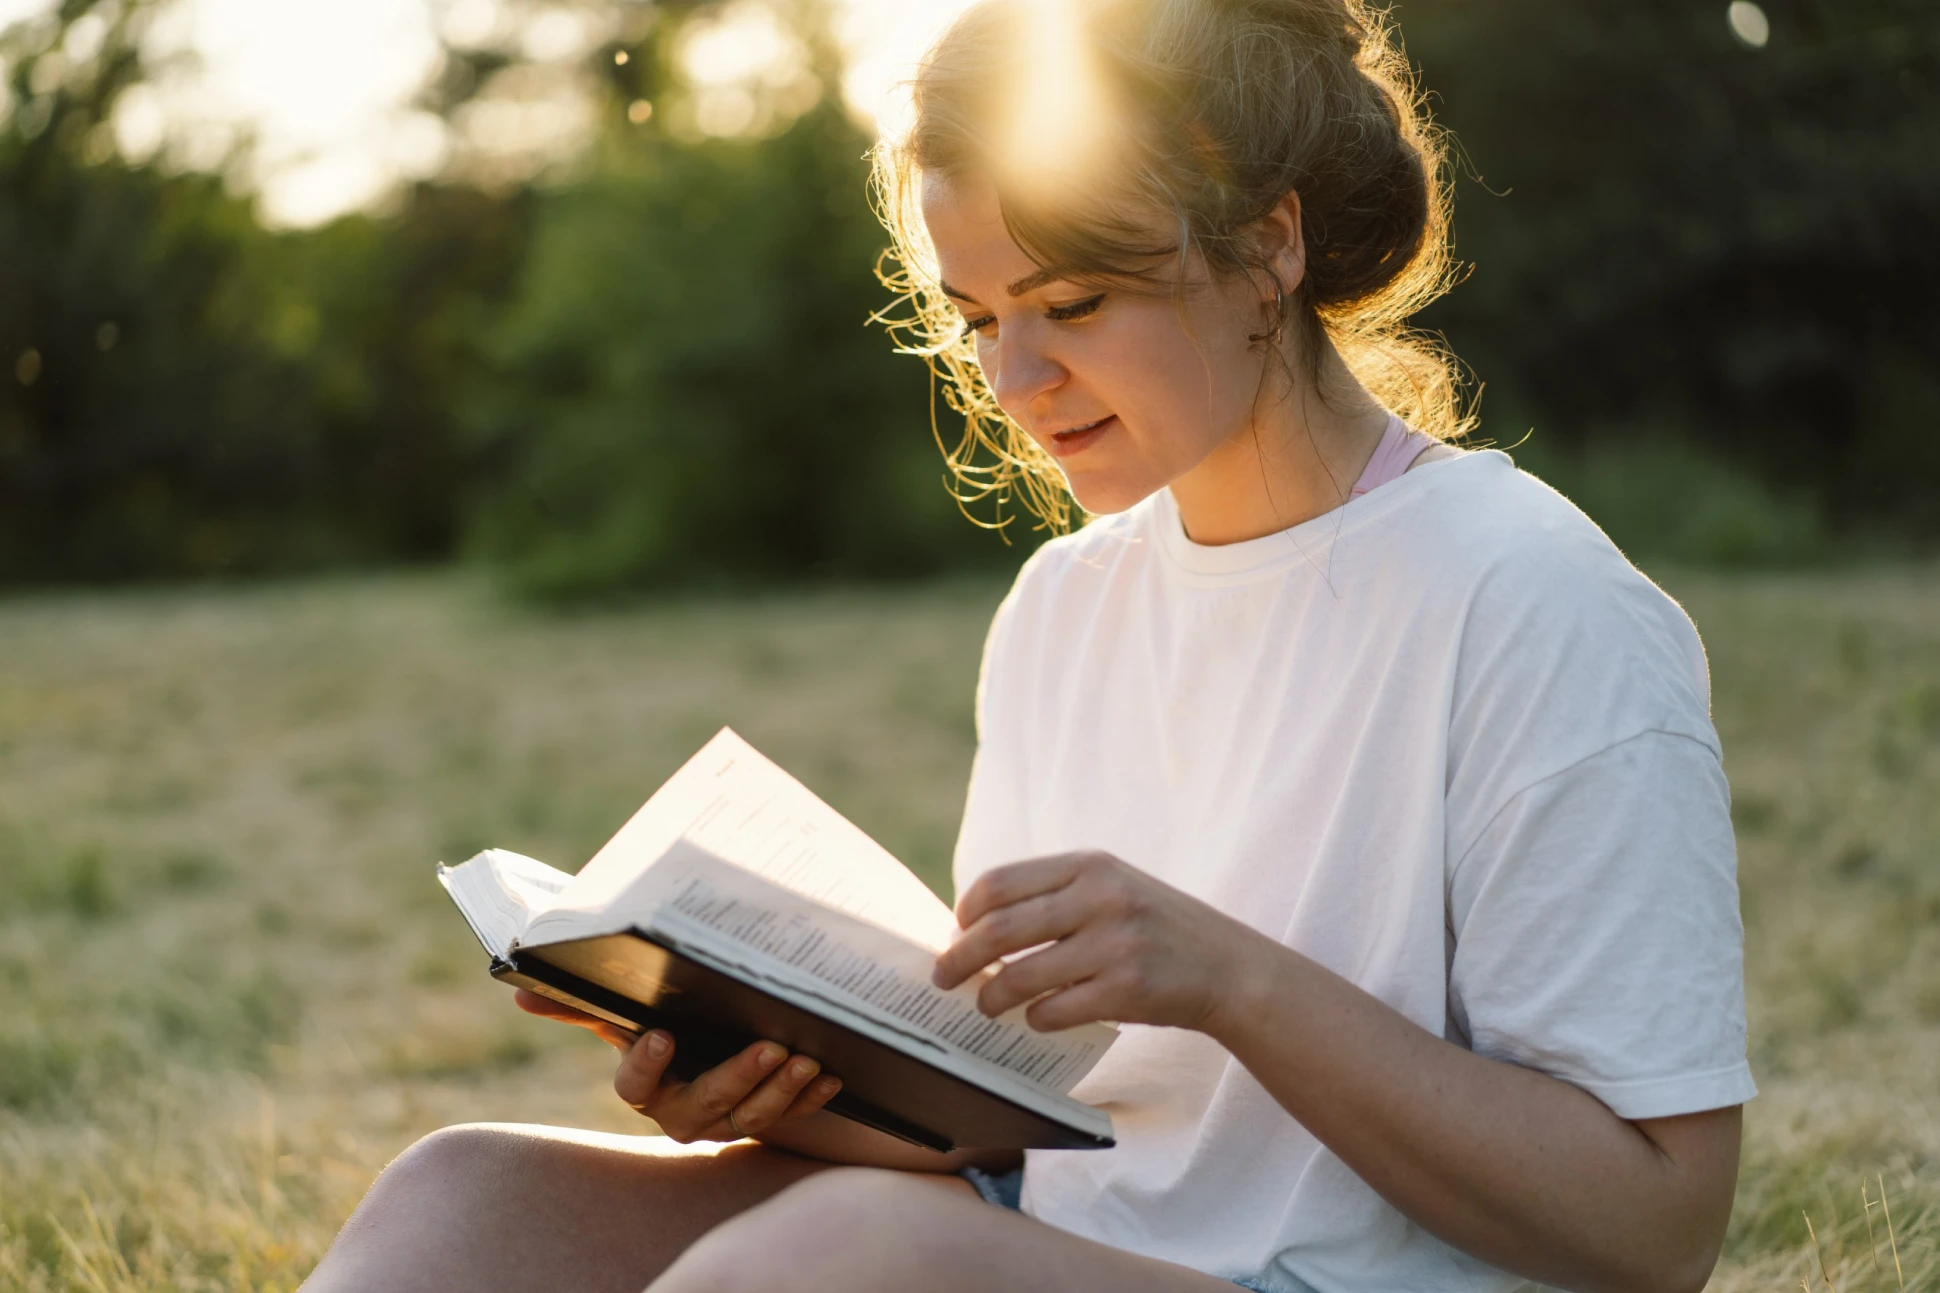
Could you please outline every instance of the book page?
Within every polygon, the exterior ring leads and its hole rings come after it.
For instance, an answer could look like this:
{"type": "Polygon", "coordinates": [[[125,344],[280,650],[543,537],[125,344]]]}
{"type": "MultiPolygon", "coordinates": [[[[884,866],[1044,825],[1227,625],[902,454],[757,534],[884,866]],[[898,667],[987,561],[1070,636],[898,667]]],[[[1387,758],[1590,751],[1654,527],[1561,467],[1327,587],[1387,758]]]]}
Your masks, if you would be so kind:
{"type": "Polygon", "coordinates": [[[662,786],[587,864],[556,903],[588,912],[608,906],[679,839],[686,841],[773,884],[940,953],[957,933],[953,913],[905,866],[853,824],[729,729],[724,729],[662,786]]]}
{"type": "Polygon", "coordinates": [[[457,867],[439,866],[438,877],[485,949],[496,958],[504,959],[533,913],[549,908],[573,877],[530,858],[505,850],[487,849],[457,867]]]}
{"type": "MultiPolygon", "coordinates": [[[[607,916],[624,916],[652,934],[664,931],[693,942],[696,929],[719,937],[704,939],[744,961],[761,961],[766,977],[816,989],[846,1005],[861,1007],[891,1027],[912,1033],[1062,1095],[1087,1073],[1116,1038],[1116,1030],[1098,1023],[1047,1034],[1030,1029],[1021,1006],[993,1020],[976,1008],[976,993],[983,976],[948,992],[933,987],[929,977],[935,959],[929,951],[866,922],[818,905],[682,841],[607,916]]],[[[540,917],[531,924],[528,946],[567,934],[563,923],[540,917]]]]}

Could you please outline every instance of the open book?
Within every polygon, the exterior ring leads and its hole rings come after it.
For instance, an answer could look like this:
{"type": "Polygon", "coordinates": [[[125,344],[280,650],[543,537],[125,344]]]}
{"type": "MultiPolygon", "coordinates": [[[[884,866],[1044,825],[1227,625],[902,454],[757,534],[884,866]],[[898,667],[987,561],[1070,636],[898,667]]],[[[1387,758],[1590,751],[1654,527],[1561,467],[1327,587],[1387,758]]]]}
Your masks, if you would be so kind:
{"type": "Polygon", "coordinates": [[[813,1057],[844,1083],[828,1110],[929,1148],[1106,1147],[1113,1143],[1109,1115],[1068,1095],[1117,1036],[1109,1025],[1093,1024],[1047,1034],[1030,1030],[1020,1008],[992,1020],[974,1004],[982,976],[946,993],[931,985],[930,969],[957,930],[952,912],[884,848],[726,728],[664,784],[575,877],[503,849],[486,851],[458,867],[440,867],[439,878],[491,957],[493,975],[630,1029],[664,1028],[676,1038],[675,1072],[689,1079],[762,1037],[813,1057]]]}

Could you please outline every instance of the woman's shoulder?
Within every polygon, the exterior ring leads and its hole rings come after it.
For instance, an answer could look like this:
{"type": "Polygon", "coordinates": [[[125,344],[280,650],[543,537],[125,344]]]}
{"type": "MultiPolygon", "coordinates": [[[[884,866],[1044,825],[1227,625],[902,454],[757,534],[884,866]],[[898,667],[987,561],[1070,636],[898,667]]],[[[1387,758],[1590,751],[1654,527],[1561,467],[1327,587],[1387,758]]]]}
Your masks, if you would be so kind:
{"type": "Polygon", "coordinates": [[[1556,489],[1497,454],[1498,469],[1478,478],[1476,496],[1462,502],[1468,542],[1443,548],[1456,553],[1468,548],[1468,581],[1474,612],[1499,613],[1517,606],[1545,611],[1543,618],[1560,624],[1588,619],[1623,637],[1627,627],[1643,631],[1654,643],[1665,630],[1671,633],[1679,650],[1699,650],[1695,630],[1678,604],[1631,561],[1590,517],[1556,489]]]}
{"type": "Polygon", "coordinates": [[[1416,464],[1402,481],[1419,487],[1401,525],[1417,543],[1429,542],[1447,561],[1465,566],[1478,578],[1498,569],[1535,577],[1546,571],[1577,567],[1618,573],[1610,558],[1627,567],[1618,550],[1589,517],[1552,486],[1523,470],[1503,450],[1449,450],[1449,456],[1416,464]]]}
{"type": "Polygon", "coordinates": [[[1695,625],[1674,599],[1626,558],[1594,522],[1554,489],[1497,454],[1493,465],[1448,490],[1425,521],[1446,540],[1433,548],[1431,577],[1460,601],[1451,629],[1452,660],[1450,719],[1452,773],[1476,759],[1507,779],[1491,776],[1488,798],[1646,732],[1688,737],[1716,752],[1706,657],[1695,625]]]}
{"type": "Polygon", "coordinates": [[[1593,624],[1619,642],[1640,634],[1652,645],[1701,652],[1693,626],[1678,604],[1624,555],[1595,522],[1552,486],[1516,467],[1506,454],[1489,450],[1425,467],[1422,497],[1405,524],[1422,580],[1461,600],[1464,620],[1472,627],[1541,634],[1593,624]]]}

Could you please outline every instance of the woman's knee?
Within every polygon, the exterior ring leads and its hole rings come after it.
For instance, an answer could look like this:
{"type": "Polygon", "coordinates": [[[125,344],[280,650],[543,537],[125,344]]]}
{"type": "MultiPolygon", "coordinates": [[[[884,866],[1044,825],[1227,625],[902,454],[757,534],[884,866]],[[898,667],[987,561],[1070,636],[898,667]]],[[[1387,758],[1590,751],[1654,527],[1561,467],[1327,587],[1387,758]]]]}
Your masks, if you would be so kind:
{"type": "Polygon", "coordinates": [[[955,1199],[946,1180],[903,1171],[867,1168],[839,1168],[818,1173],[783,1190],[772,1199],[719,1226],[692,1245],[652,1288],[654,1293],[685,1293],[693,1289],[716,1293],[769,1293],[776,1288],[868,1287],[873,1279],[894,1278],[899,1267],[923,1262],[932,1240],[947,1236],[951,1209],[967,1204],[980,1207],[972,1198],[955,1199]]]}
{"type": "Polygon", "coordinates": [[[314,1276],[313,1293],[336,1289],[389,1290],[531,1284],[639,1293],[680,1252],[720,1223],[768,1199],[820,1165],[756,1145],[680,1146],[662,1139],[506,1124],[477,1124],[444,1129],[414,1143],[382,1173],[314,1276]]]}
{"type": "Polygon", "coordinates": [[[503,1179],[506,1171],[514,1169],[528,1139],[506,1125],[464,1124],[442,1128],[415,1141],[379,1174],[353,1220],[353,1224],[369,1212],[371,1221],[400,1209],[416,1212],[452,1205],[484,1182],[503,1179]]]}
{"type": "Polygon", "coordinates": [[[506,1133],[481,1124],[445,1127],[417,1140],[390,1162],[375,1179],[349,1225],[380,1220],[390,1209],[435,1201],[441,1196],[440,1183],[461,1182],[481,1169],[501,1152],[498,1142],[506,1133]]]}
{"type": "Polygon", "coordinates": [[[439,1250],[463,1244],[463,1235],[492,1220],[478,1213],[490,1209],[508,1179],[515,1179],[521,1160],[533,1152],[529,1138],[508,1125],[468,1124],[443,1128],[415,1141],[380,1173],[305,1287],[313,1293],[340,1287],[378,1288],[409,1285],[400,1276],[423,1258],[451,1256],[439,1250]]]}
{"type": "Polygon", "coordinates": [[[504,1125],[475,1123],[446,1126],[421,1137],[400,1154],[385,1170],[385,1174],[429,1176],[472,1170],[512,1152],[512,1147],[523,1138],[513,1129],[504,1125]]]}

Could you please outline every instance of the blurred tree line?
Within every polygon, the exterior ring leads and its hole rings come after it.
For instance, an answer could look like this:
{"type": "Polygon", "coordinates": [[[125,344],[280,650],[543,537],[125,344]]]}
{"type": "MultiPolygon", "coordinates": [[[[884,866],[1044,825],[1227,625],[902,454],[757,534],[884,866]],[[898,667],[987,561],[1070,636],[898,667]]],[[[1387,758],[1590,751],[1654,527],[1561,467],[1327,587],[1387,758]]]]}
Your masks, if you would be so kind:
{"type": "MultiPolygon", "coordinates": [[[[885,300],[870,271],[883,240],[864,201],[866,137],[826,92],[743,139],[678,131],[677,35],[717,5],[632,3],[627,35],[590,53],[602,123],[583,157],[523,184],[418,183],[388,209],[301,231],[266,229],[223,177],[126,159],[104,143],[116,100],[144,77],[139,3],[63,0],[55,16],[0,37],[8,93],[0,126],[0,584],[127,579],[482,556],[532,594],[571,595],[700,579],[906,575],[1019,555],[957,517],[931,437],[925,373],[865,321],[885,300]],[[90,14],[109,26],[90,59],[65,58],[63,34],[90,14]]],[[[1940,538],[1940,329],[1928,302],[1940,280],[1931,231],[1940,221],[1940,23],[1929,0],[1765,0],[1769,43],[1749,46],[1711,0],[1475,0],[1399,9],[1410,48],[1467,158],[1456,201],[1459,250],[1476,270],[1431,316],[1486,383],[1484,434],[1521,451],[1633,549],[1737,562],[1797,559],[1851,534],[1940,538]]],[[[452,113],[518,56],[500,48],[455,50],[429,100],[452,113]]],[[[812,7],[794,8],[817,85],[837,83],[812,7]]]]}
{"type": "Polygon", "coordinates": [[[1474,273],[1424,321],[1444,330],[1487,387],[1485,431],[1506,444],[1535,427],[1526,457],[1629,545],[1722,560],[1809,557],[1831,536],[1932,540],[1940,530],[1940,319],[1931,306],[1940,268],[1940,8],[1930,0],[1771,0],[1730,8],[1721,0],[1474,0],[1402,6],[1403,32],[1467,161],[1456,204],[1457,248],[1474,273]],[[1730,9],[1764,44],[1734,36],[1730,9]]]}

